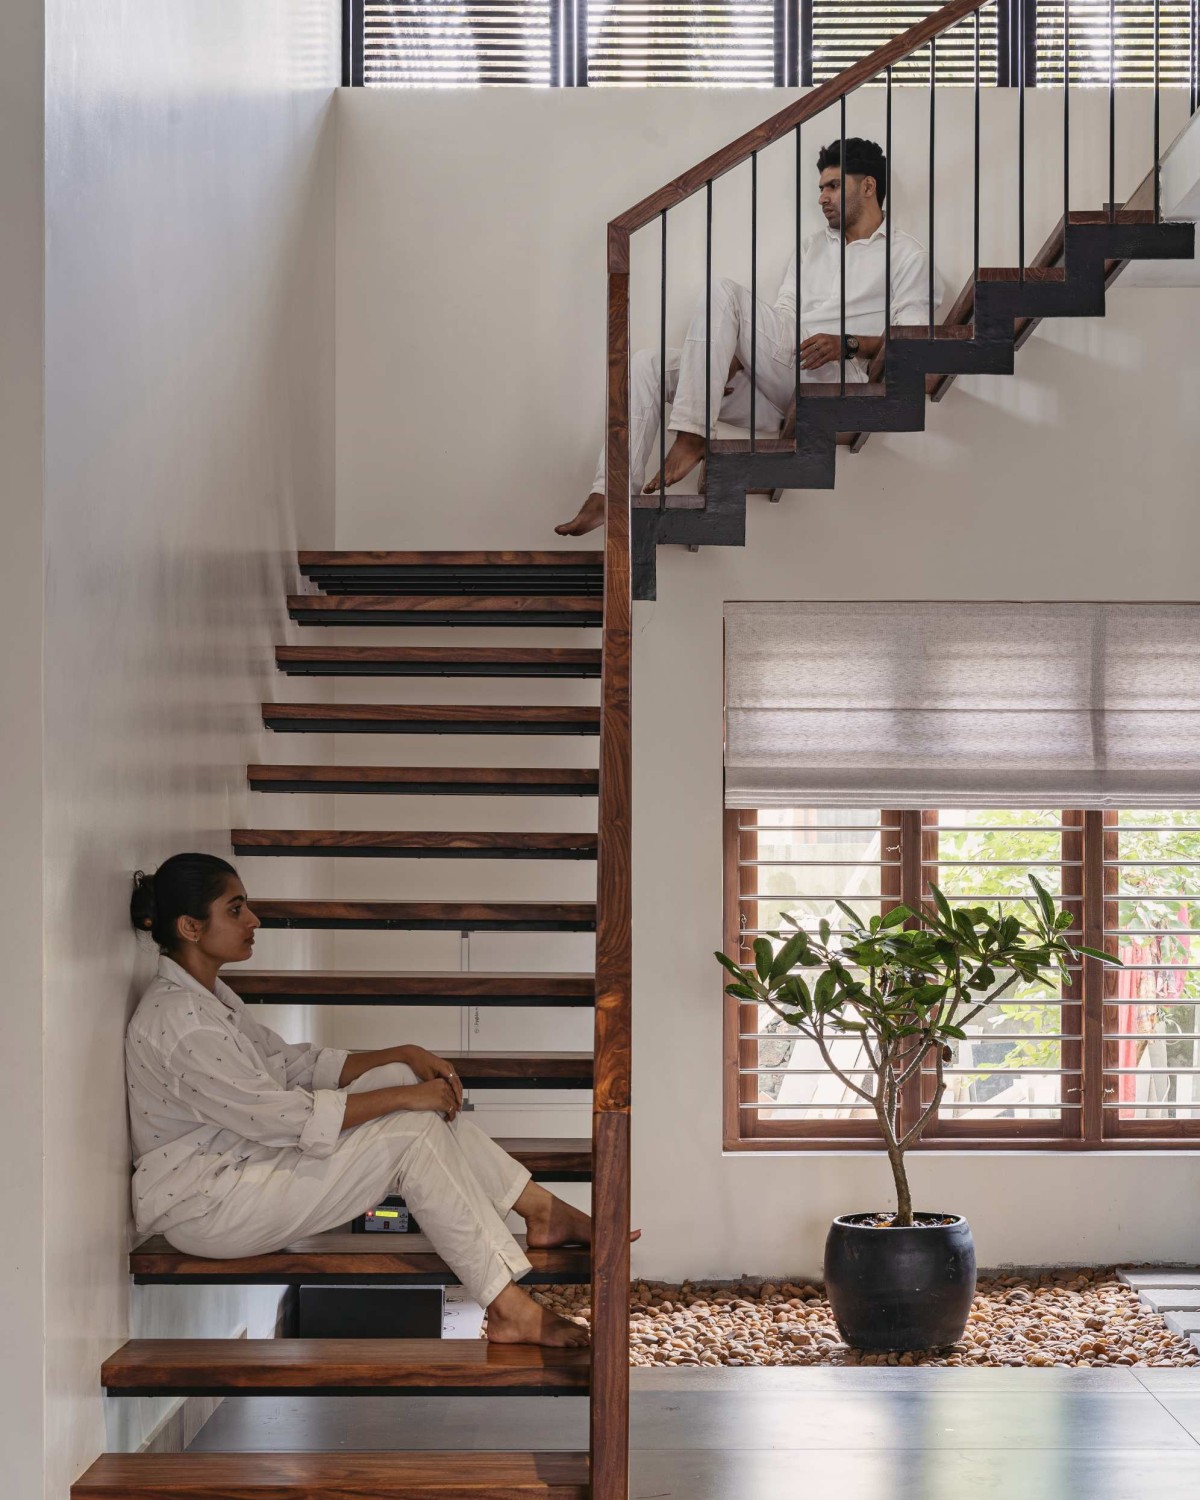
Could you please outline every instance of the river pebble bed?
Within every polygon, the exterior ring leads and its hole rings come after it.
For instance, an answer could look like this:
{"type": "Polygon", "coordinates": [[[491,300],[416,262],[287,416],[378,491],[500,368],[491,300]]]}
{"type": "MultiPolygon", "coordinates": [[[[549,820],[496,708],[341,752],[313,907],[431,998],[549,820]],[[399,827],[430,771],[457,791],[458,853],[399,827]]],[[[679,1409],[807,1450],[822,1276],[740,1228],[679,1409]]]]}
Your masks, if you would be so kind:
{"type": "MultiPolygon", "coordinates": [[[[1136,1292],[1117,1280],[1113,1270],[1083,1269],[981,1277],[963,1340],[940,1350],[876,1354],[848,1347],[840,1338],[821,1286],[807,1282],[746,1280],[735,1284],[688,1282],[678,1285],[640,1281],[631,1286],[631,1363],[635,1366],[756,1366],[867,1365],[1007,1367],[1018,1366],[1200,1366],[1200,1349],[1170,1331],[1161,1317],[1139,1302],[1136,1292]]],[[[585,1325],[590,1316],[588,1287],[554,1286],[535,1289],[534,1294],[546,1307],[585,1325]]]]}

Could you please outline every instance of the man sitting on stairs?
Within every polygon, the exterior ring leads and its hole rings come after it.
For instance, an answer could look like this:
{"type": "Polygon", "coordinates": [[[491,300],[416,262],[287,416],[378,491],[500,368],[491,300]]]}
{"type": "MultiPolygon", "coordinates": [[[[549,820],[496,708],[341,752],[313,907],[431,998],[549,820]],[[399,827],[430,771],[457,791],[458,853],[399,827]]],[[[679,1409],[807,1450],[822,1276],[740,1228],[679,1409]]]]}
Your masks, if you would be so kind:
{"type": "Polygon", "coordinates": [[[562,1346],[586,1343],[585,1329],[544,1309],[516,1284],[532,1267],[503,1220],[510,1209],[525,1220],[530,1248],[590,1242],[590,1219],[531,1181],[531,1173],[469,1121],[459,1117],[463,1089],[452,1064],[415,1045],[359,1053],[286,1042],[251,1017],[239,996],[218,978],[221,966],[250,958],[259,922],[235,869],[215,856],[186,853],[169,858],[152,877],[138,873],[131,905],[133,926],[152,934],[161,952],[159,970],[129,1022],[126,1065],[134,1158],[133,1203],[137,1231],[161,1234],[186,1255],[219,1258],[258,1256],[347,1223],[395,1192],[403,1195],[436,1250],[486,1312],[489,1341],[562,1346]]]}
{"type": "MultiPolygon", "coordinates": [[[[845,376],[847,383],[865,383],[869,362],[882,346],[886,305],[885,297],[887,161],[877,142],[855,137],[846,139],[845,210],[846,317],[845,376]]],[[[840,278],[843,175],[840,138],[818,153],[819,203],[827,225],[805,241],[801,262],[800,370],[803,381],[834,382],[840,380],[842,351],[840,278]]],[[[796,389],[796,260],[794,251],[774,304],[756,301],[755,427],[763,435],[777,435],[796,389]]],[[[667,349],[665,395],[672,408],[669,431],[674,438],[664,460],[667,488],[684,479],[704,458],[706,395],[706,311],[703,299],[689,326],[683,349],[667,349]]],[[[725,277],[712,285],[711,390],[724,392],[714,404],[714,416],[734,426],[750,426],[751,296],[747,288],[725,277]]],[[[658,437],[661,384],[659,351],[639,350],[631,359],[630,486],[636,496],[658,437]]],[[[893,228],[891,236],[891,323],[927,324],[929,319],[929,256],[914,237],[893,228]]],[[[562,536],[581,536],[603,525],[605,501],[605,455],[602,447],[593,488],[575,518],[554,528],[562,536]]],[[[659,474],[643,485],[646,495],[660,490],[659,474]]],[[[935,310],[945,291],[935,272],[935,310]]]]}

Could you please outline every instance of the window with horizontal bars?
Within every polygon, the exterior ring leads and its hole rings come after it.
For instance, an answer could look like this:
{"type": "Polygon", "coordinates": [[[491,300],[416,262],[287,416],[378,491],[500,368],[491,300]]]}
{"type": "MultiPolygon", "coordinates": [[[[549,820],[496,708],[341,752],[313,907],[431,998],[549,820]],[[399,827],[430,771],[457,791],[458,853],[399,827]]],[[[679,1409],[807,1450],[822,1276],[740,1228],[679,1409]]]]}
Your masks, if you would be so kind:
{"type": "MultiPolygon", "coordinates": [[[[1110,17],[1110,0],[1037,0],[1036,43],[1036,81],[1048,85],[1063,84],[1065,52],[1069,49],[1071,85],[1107,85],[1111,76],[1117,84],[1152,86],[1155,80],[1156,9],[1154,0],[1114,0],[1110,17]]],[[[1159,81],[1163,84],[1187,84],[1191,80],[1195,50],[1195,0],[1158,0],[1159,81]]]]}
{"type": "MultiPolygon", "coordinates": [[[[1028,1147],[1200,1144],[1200,949],[1200,834],[1198,812],[975,809],[879,810],[792,807],[726,812],[726,951],[749,963],[754,937],[779,930],[785,913],[813,931],[824,918],[838,931],[841,899],[866,919],[899,903],[916,907],[936,883],[952,904],[986,904],[1006,914],[1023,914],[1032,872],[1071,915],[1073,939],[1121,958],[1120,969],[1088,959],[1052,983],[1020,984],[973,1019],[944,1071],[949,1086],[922,1147],[996,1143],[1028,1147]]],[[[879,1139],[873,1112],[825,1067],[815,1045],[797,1034],[769,1008],[726,997],[726,1133],[728,1144],[872,1144],[879,1139]]],[[[871,1085],[867,1058],[848,1037],[835,1043],[835,1061],[862,1086],[871,1085]]],[[[914,1121],[933,1097],[933,1071],[912,1079],[901,1105],[902,1118],[914,1121]]]]}
{"type": "MultiPolygon", "coordinates": [[[[939,8],[929,0],[612,0],[344,0],[344,83],[381,87],[464,87],[484,85],[799,85],[825,82],[939,8]]],[[[979,74],[982,85],[1016,84],[1024,55],[1026,85],[1061,83],[1068,38],[1071,83],[1107,85],[1110,73],[1118,85],[1148,85],[1154,81],[1155,0],[1113,0],[1113,25],[1107,0],[995,0],[978,13],[979,74]]],[[[1198,0],[1158,0],[1160,82],[1195,86],[1197,71],[1198,0]]],[[[970,15],[937,38],[936,75],[939,84],[971,84],[975,76],[976,18],[970,15]]],[[[927,45],[894,66],[895,83],[927,84],[932,53],[927,45]]]]}

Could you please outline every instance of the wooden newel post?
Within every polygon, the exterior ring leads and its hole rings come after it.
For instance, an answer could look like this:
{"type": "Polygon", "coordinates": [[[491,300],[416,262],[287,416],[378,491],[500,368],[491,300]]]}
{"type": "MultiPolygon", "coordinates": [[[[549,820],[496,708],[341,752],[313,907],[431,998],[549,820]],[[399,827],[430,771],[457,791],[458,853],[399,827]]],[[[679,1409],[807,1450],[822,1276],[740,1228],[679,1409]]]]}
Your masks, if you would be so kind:
{"type": "Polygon", "coordinates": [[[610,225],[608,247],[608,311],[605,564],[598,830],[596,988],[593,1129],[592,1366],[591,1419],[592,1500],[628,1500],[629,1429],[630,1036],[631,1030],[631,596],[629,460],[629,232],[610,225]]]}

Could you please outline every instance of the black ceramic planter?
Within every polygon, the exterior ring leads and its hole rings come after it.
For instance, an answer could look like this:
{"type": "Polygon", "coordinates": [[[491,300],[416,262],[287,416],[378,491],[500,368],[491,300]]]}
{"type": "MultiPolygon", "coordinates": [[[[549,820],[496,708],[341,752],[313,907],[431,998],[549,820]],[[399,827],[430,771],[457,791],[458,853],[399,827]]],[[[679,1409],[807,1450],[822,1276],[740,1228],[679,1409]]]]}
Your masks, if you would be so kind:
{"type": "Polygon", "coordinates": [[[827,1293],[840,1334],[850,1346],[871,1351],[900,1351],[933,1348],[955,1343],[963,1334],[976,1286],[975,1247],[969,1226],[963,1217],[937,1214],[915,1215],[917,1222],[913,1227],[887,1228],[869,1227],[879,1215],[864,1213],[841,1216],[834,1221],[827,1237],[824,1268],[827,1293]]]}

